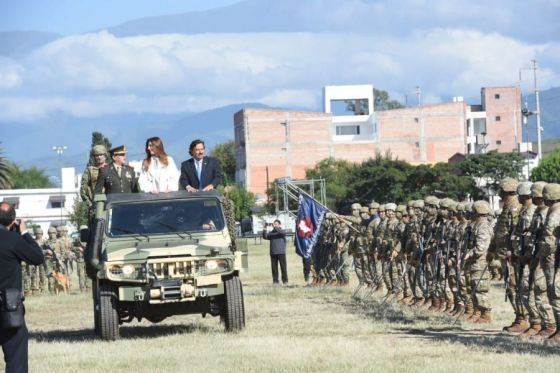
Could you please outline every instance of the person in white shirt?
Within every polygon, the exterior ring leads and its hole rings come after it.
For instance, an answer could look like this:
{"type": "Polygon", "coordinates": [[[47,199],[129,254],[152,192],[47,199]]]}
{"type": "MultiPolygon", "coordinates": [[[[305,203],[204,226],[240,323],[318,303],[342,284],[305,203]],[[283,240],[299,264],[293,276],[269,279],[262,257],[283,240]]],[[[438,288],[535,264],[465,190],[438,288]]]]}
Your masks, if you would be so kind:
{"type": "Polygon", "coordinates": [[[163,143],[159,137],[152,137],[146,140],[146,157],[142,164],[142,168],[139,180],[139,185],[141,190],[148,193],[153,193],[177,191],[178,187],[179,172],[172,157],[166,154],[163,143]]]}

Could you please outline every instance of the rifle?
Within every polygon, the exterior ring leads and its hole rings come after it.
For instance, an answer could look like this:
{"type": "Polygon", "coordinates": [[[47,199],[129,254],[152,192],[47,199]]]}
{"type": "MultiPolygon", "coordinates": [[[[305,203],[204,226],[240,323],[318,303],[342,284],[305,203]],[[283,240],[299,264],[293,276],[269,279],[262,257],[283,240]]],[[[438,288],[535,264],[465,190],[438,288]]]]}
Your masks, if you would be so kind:
{"type": "Polygon", "coordinates": [[[529,264],[529,270],[528,287],[530,293],[534,281],[535,271],[538,264],[535,264],[536,259],[539,249],[538,243],[540,240],[544,229],[542,219],[542,215],[538,214],[536,219],[536,223],[535,234],[533,241],[533,245],[531,253],[531,260],[529,264]]]}
{"type": "MultiPolygon", "coordinates": [[[[508,211],[508,239],[507,244],[506,251],[513,252],[512,244],[513,238],[514,228],[512,211],[508,211]]],[[[510,276],[509,266],[508,265],[509,261],[506,256],[505,264],[503,270],[504,274],[505,300],[503,301],[507,302],[509,296],[511,296],[508,287],[510,276]]]]}
{"type": "Polygon", "coordinates": [[[521,219],[522,221],[521,227],[520,246],[520,253],[518,257],[516,262],[517,270],[517,287],[518,299],[521,299],[522,286],[524,266],[522,261],[525,255],[526,246],[525,243],[525,239],[524,235],[526,228],[525,223],[525,219],[521,219]]]}

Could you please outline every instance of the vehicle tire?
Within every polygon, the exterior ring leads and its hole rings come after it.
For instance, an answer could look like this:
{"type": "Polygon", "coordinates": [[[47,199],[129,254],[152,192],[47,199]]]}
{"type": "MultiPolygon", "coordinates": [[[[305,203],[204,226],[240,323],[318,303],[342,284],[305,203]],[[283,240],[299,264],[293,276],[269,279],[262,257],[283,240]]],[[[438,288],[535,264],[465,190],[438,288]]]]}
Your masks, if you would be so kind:
{"type": "Polygon", "coordinates": [[[117,296],[114,287],[103,283],[99,288],[99,305],[100,313],[99,311],[100,334],[101,339],[106,340],[116,340],[119,336],[119,318],[117,308],[117,296]]]}
{"type": "Polygon", "coordinates": [[[95,335],[100,337],[100,317],[99,294],[99,290],[97,285],[97,281],[92,281],[92,301],[93,305],[94,321],[94,331],[95,335]]]}
{"type": "Polygon", "coordinates": [[[242,330],[245,326],[245,316],[243,292],[241,281],[238,276],[232,276],[224,282],[225,295],[224,297],[225,303],[221,314],[225,324],[225,330],[229,332],[242,330]]]}

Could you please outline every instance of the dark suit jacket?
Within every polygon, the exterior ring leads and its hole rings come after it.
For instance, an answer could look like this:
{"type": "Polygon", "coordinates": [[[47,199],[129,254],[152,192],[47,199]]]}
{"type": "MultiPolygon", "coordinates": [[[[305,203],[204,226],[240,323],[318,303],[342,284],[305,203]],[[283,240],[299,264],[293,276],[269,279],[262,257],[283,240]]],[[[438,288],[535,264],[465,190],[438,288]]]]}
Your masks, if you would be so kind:
{"type": "Polygon", "coordinates": [[[0,289],[15,289],[22,290],[22,275],[21,262],[24,261],[33,265],[40,265],[44,259],[42,250],[33,238],[27,233],[25,235],[15,232],[8,231],[4,226],[0,226],[0,289]]]}
{"type": "Polygon", "coordinates": [[[270,255],[277,255],[286,253],[286,236],[285,232],[282,228],[278,228],[274,227],[272,231],[268,232],[265,230],[263,230],[263,238],[270,241],[270,255]]]}
{"type": "Polygon", "coordinates": [[[218,161],[216,159],[209,157],[204,157],[202,161],[202,186],[200,186],[195,166],[194,159],[192,158],[181,163],[181,174],[179,182],[183,191],[189,185],[194,188],[200,190],[211,184],[212,184],[215,189],[221,183],[221,172],[218,161]]]}
{"type": "Polygon", "coordinates": [[[94,194],[99,194],[103,193],[107,194],[118,193],[138,193],[139,189],[138,182],[133,168],[126,165],[122,166],[121,176],[119,177],[114,164],[103,166],[99,171],[99,176],[95,188],[94,194]]]}

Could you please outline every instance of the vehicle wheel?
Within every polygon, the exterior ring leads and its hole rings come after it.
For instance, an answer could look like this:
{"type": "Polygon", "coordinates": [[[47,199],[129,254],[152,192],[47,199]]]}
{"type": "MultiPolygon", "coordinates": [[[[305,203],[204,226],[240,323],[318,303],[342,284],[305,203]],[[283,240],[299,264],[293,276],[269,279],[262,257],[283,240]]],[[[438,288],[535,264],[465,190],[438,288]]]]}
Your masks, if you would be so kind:
{"type": "Polygon", "coordinates": [[[99,307],[100,311],[99,313],[100,335],[101,339],[106,340],[116,340],[119,336],[119,318],[117,310],[117,296],[114,287],[106,284],[101,284],[99,290],[99,307]]]}
{"type": "Polygon", "coordinates": [[[225,302],[222,313],[222,317],[224,321],[226,331],[239,331],[245,327],[245,316],[243,292],[241,282],[238,276],[234,276],[224,281],[225,295],[225,302]]]}
{"type": "Polygon", "coordinates": [[[93,303],[94,323],[94,332],[96,336],[100,336],[100,315],[99,296],[99,292],[97,284],[97,281],[92,281],[92,299],[93,303]]]}

